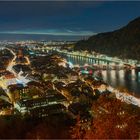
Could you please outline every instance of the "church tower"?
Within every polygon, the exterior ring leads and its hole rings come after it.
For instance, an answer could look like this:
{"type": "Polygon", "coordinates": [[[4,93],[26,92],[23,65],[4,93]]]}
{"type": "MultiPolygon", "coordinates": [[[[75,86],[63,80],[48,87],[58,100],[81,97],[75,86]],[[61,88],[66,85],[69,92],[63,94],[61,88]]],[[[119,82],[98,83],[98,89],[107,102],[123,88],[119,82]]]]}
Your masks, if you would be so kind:
{"type": "Polygon", "coordinates": [[[18,55],[17,55],[19,59],[22,59],[24,57],[23,53],[23,49],[21,48],[19,48],[18,53],[18,55]]]}

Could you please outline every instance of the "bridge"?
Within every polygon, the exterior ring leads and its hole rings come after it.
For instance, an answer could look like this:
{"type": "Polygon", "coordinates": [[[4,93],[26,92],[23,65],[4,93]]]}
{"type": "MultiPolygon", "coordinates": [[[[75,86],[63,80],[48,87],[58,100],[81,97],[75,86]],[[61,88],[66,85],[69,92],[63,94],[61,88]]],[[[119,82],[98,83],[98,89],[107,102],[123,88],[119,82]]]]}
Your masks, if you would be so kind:
{"type": "Polygon", "coordinates": [[[97,57],[92,55],[79,53],[75,52],[69,52],[57,51],[61,54],[72,58],[82,59],[86,59],[87,62],[90,62],[94,64],[107,64],[105,65],[113,64],[117,64],[117,65],[123,62],[120,61],[107,58],[97,57]]]}
{"type": "Polygon", "coordinates": [[[135,66],[136,62],[135,64],[134,61],[123,60],[118,58],[113,57],[109,57],[105,55],[96,55],[88,53],[78,51],[72,52],[68,52],[67,50],[63,50],[53,47],[43,47],[41,48],[37,48],[35,49],[34,47],[34,50],[38,50],[44,52],[48,53],[51,52],[56,52],[63,56],[67,58],[78,59],[85,61],[86,63],[93,64],[108,66],[112,65],[115,66],[126,66],[130,67],[135,68],[135,66]]]}

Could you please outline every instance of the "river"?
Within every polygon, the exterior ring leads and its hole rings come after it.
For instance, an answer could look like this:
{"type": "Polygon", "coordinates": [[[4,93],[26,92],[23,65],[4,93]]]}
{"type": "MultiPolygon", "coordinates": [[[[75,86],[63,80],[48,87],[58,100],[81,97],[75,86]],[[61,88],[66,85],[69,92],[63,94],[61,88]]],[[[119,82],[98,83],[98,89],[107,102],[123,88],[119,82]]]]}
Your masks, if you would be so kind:
{"type": "Polygon", "coordinates": [[[130,92],[134,92],[134,95],[139,96],[140,96],[140,72],[138,72],[133,69],[134,70],[128,70],[130,71],[126,70],[102,70],[101,72],[103,80],[109,84],[110,85],[116,88],[125,88],[129,90],[130,92]]]}
{"type": "MultiPolygon", "coordinates": [[[[133,92],[135,96],[136,96],[140,97],[140,72],[137,71],[133,69],[134,70],[111,70],[107,69],[109,70],[100,70],[101,75],[103,80],[110,85],[115,88],[124,88],[131,92],[133,92]]],[[[67,60],[68,61],[73,63],[74,64],[84,65],[86,63],[90,64],[93,62],[89,62],[85,59],[69,58],[70,57],[66,58],[67,60]]]]}

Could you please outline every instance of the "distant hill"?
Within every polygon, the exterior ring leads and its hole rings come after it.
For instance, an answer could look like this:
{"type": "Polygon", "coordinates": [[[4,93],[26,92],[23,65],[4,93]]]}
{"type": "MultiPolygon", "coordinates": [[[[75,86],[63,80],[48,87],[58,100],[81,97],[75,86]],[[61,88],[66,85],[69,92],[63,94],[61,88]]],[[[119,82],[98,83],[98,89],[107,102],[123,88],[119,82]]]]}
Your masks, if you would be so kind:
{"type": "Polygon", "coordinates": [[[94,51],[112,56],[117,56],[121,58],[125,58],[138,59],[140,60],[140,17],[130,22],[129,24],[122,28],[111,32],[101,33],[98,34],[90,37],[88,40],[82,40],[77,42],[75,46],[75,50],[85,50],[94,51]]]}

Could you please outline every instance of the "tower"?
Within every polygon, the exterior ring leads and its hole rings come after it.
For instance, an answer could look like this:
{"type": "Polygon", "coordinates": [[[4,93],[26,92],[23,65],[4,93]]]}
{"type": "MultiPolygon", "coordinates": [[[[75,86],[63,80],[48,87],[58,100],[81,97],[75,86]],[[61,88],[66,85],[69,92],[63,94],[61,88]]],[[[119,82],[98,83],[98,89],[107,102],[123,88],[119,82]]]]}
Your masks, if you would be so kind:
{"type": "Polygon", "coordinates": [[[18,53],[18,55],[17,55],[19,59],[22,59],[24,57],[23,54],[23,49],[21,48],[19,48],[18,53]]]}

